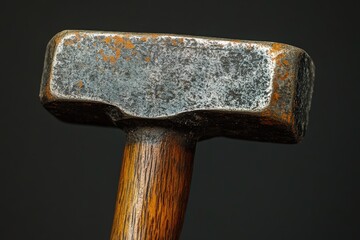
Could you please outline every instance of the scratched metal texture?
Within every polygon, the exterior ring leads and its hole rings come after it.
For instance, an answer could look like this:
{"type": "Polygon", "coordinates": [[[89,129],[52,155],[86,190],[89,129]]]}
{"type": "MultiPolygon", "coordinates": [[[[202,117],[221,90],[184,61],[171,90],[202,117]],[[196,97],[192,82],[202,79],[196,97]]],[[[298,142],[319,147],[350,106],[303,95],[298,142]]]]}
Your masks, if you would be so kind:
{"type": "Polygon", "coordinates": [[[309,56],[301,49],[283,44],[268,42],[245,41],[162,34],[146,34],[84,31],[63,31],[55,36],[48,44],[40,93],[40,97],[46,108],[62,120],[74,122],[117,126],[125,128],[134,125],[163,125],[167,127],[193,130],[202,138],[221,136],[238,137],[255,140],[290,143],[300,141],[304,134],[307,126],[314,76],[314,66],[309,56]]]}

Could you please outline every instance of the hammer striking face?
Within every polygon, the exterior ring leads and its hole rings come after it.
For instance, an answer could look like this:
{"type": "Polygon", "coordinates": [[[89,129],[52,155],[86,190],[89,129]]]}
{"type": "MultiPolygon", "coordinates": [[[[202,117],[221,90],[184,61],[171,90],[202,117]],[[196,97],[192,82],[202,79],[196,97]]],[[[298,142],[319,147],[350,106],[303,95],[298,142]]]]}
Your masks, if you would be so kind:
{"type": "Polygon", "coordinates": [[[47,109],[60,119],[73,122],[106,125],[114,125],[122,128],[134,125],[145,125],[149,123],[159,126],[168,126],[191,129],[200,139],[218,136],[224,136],[263,141],[294,143],[300,141],[304,135],[307,123],[314,78],[314,66],[310,57],[301,49],[287,45],[277,43],[233,40],[161,34],[145,34],[83,31],[63,31],[55,36],[48,44],[40,95],[41,100],[47,109]]]}

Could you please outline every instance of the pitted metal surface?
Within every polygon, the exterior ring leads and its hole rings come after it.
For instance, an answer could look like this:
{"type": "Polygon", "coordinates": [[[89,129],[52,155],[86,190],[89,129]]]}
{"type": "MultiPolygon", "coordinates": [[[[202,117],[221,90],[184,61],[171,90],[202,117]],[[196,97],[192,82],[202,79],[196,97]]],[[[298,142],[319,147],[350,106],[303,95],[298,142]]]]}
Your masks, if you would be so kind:
{"type": "MultiPolygon", "coordinates": [[[[108,107],[93,108],[105,110],[94,111],[91,123],[112,121],[117,125],[124,119],[170,120],[185,125],[198,127],[202,125],[207,126],[209,135],[226,135],[230,136],[245,135],[260,140],[267,138],[271,140],[281,134],[294,135],[288,138],[300,138],[305,131],[314,77],[314,68],[310,58],[303,50],[289,45],[267,42],[244,41],[161,34],[145,34],[83,31],[64,31],[55,36],[49,43],[45,63],[40,96],[44,104],[57,116],[69,120],[68,116],[71,109],[64,110],[63,105],[67,102],[72,106],[95,104],[108,107]],[[263,133],[253,137],[244,130],[238,130],[234,127],[246,122],[250,128],[256,127],[260,132],[263,124],[264,129],[273,126],[277,133],[273,136],[263,137],[263,133]],[[102,119],[101,114],[108,115],[110,120],[102,119]],[[63,110],[56,109],[57,104],[61,104],[63,110]],[[226,115],[233,116],[234,120],[226,119],[226,115]],[[223,129],[212,130],[215,126],[223,129]],[[243,120],[248,115],[250,120],[243,120]]],[[[75,123],[83,120],[75,119],[75,123]]]]}
{"type": "Polygon", "coordinates": [[[274,65],[268,52],[271,46],[264,44],[242,43],[234,43],[229,41],[211,40],[200,38],[187,38],[165,35],[147,38],[141,35],[134,35],[103,33],[70,33],[64,33],[55,51],[52,66],[52,79],[50,86],[52,94],[59,98],[88,100],[104,102],[116,106],[127,115],[146,118],[166,117],[189,111],[217,109],[226,110],[259,111],[268,105],[271,97],[271,87],[274,65]]]}

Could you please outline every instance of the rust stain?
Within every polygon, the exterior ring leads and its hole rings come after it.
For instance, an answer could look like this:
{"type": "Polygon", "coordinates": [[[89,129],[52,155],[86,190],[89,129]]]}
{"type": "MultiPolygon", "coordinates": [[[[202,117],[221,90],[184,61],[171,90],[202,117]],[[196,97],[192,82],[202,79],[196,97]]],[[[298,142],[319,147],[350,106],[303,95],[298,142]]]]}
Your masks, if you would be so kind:
{"type": "Polygon", "coordinates": [[[110,44],[111,40],[112,40],[110,36],[104,38],[104,41],[106,44],[110,44]]]}
{"type": "Polygon", "coordinates": [[[273,43],[272,46],[271,52],[276,52],[281,50],[285,47],[284,44],[278,43],[273,43]]]}
{"type": "Polygon", "coordinates": [[[274,92],[273,96],[273,100],[276,101],[278,101],[280,97],[279,93],[278,92],[274,92]]]}
{"type": "Polygon", "coordinates": [[[56,35],[54,38],[55,45],[58,45],[62,39],[63,37],[59,35],[56,35]]]}
{"type": "MultiPolygon", "coordinates": [[[[100,54],[103,60],[103,61],[108,62],[112,63],[110,64],[115,64],[118,59],[120,58],[121,54],[121,49],[117,48],[116,50],[115,48],[115,54],[113,55],[107,55],[105,54],[103,49],[101,49],[99,50],[99,54],[100,54]]],[[[96,61],[98,61],[98,57],[96,57],[96,61]]],[[[114,48],[110,48],[113,50],[114,50],[114,48]]]]}
{"type": "Polygon", "coordinates": [[[173,39],[171,42],[173,46],[177,46],[178,44],[176,40],[177,39],[173,39]]]}
{"type": "Polygon", "coordinates": [[[120,59],[119,58],[121,55],[121,50],[120,49],[116,49],[115,55],[116,59],[120,59]]]}
{"type": "Polygon", "coordinates": [[[146,56],[144,60],[147,62],[150,62],[151,60],[152,59],[148,56],[147,58],[146,56]]]}
{"type": "Polygon", "coordinates": [[[146,37],[142,37],[141,36],[140,41],[145,42],[147,41],[147,38],[146,37]]]}
{"type": "Polygon", "coordinates": [[[285,54],[284,53],[280,53],[282,54],[278,54],[274,59],[279,66],[279,62],[280,64],[283,58],[284,60],[285,54]]]}
{"type": "Polygon", "coordinates": [[[281,62],[285,65],[288,66],[289,66],[289,61],[285,59],[281,62]]]}
{"type": "Polygon", "coordinates": [[[130,61],[131,59],[131,57],[129,56],[125,58],[126,61],[130,61]]]}
{"type": "Polygon", "coordinates": [[[80,80],[77,84],[78,88],[82,89],[84,86],[84,85],[83,81],[80,80]]]}
{"type": "Polygon", "coordinates": [[[105,61],[105,63],[108,59],[108,56],[105,54],[103,49],[101,49],[100,48],[99,53],[102,57],[103,61],[105,61]]]}
{"type": "Polygon", "coordinates": [[[75,33],[75,37],[77,42],[81,40],[81,37],[79,33],[75,33]]]}
{"type": "Polygon", "coordinates": [[[272,60],[274,61],[276,65],[274,71],[273,91],[269,106],[260,114],[260,123],[267,125],[284,125],[289,127],[293,127],[295,123],[294,110],[287,98],[291,97],[291,93],[287,88],[292,87],[291,79],[295,78],[295,74],[294,70],[291,66],[291,62],[287,59],[286,50],[286,45],[278,43],[273,43],[269,52],[272,56],[272,60]]]}
{"type": "Polygon", "coordinates": [[[117,46],[121,46],[119,47],[127,49],[131,49],[135,48],[135,46],[131,41],[130,39],[123,37],[117,36],[115,36],[113,37],[114,43],[117,46]]]}
{"type": "Polygon", "coordinates": [[[81,34],[77,32],[75,32],[73,36],[72,35],[70,39],[65,39],[64,41],[64,45],[67,46],[71,46],[76,44],[81,41],[81,40],[83,36],[79,35],[81,34]]]}
{"type": "Polygon", "coordinates": [[[43,93],[44,98],[46,101],[50,101],[56,98],[52,95],[51,90],[51,85],[50,87],[52,79],[50,79],[52,78],[48,79],[46,84],[44,88],[44,95],[43,93]]]}
{"type": "Polygon", "coordinates": [[[272,114],[271,110],[267,109],[263,111],[260,115],[260,123],[266,125],[274,125],[276,124],[272,117],[273,113],[272,114]]]}
{"type": "Polygon", "coordinates": [[[115,63],[117,59],[113,56],[109,56],[109,60],[111,64],[114,64],[115,63]]]}
{"type": "Polygon", "coordinates": [[[125,41],[122,37],[118,36],[114,36],[113,38],[115,45],[120,45],[124,43],[125,41]]]}
{"type": "Polygon", "coordinates": [[[135,48],[135,46],[130,40],[126,40],[124,44],[124,47],[127,49],[131,49],[135,48]]]}
{"type": "Polygon", "coordinates": [[[265,125],[276,125],[281,123],[279,122],[284,122],[292,124],[294,119],[293,120],[293,116],[291,112],[282,112],[281,114],[277,114],[277,113],[269,109],[266,109],[262,114],[261,112],[260,122],[265,125]]]}
{"type": "Polygon", "coordinates": [[[280,80],[286,80],[288,78],[289,74],[289,72],[286,72],[284,75],[280,76],[279,77],[280,80]]]}
{"type": "Polygon", "coordinates": [[[64,41],[64,45],[66,46],[70,46],[75,44],[75,42],[71,39],[67,39],[64,41]]]}
{"type": "Polygon", "coordinates": [[[293,118],[291,113],[287,113],[283,112],[281,115],[281,119],[288,123],[291,123],[292,122],[292,118],[293,118]]]}

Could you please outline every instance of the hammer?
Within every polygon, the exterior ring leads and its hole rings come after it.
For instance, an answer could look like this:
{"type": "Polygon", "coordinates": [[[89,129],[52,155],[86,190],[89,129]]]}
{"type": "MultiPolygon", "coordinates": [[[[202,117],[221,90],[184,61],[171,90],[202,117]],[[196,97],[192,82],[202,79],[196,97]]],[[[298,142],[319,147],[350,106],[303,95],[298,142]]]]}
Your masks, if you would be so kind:
{"type": "Polygon", "coordinates": [[[307,125],[314,80],[314,65],[308,54],[301,49],[284,44],[268,42],[246,41],[164,34],[151,34],[87,31],[63,31],[54,36],[47,46],[40,93],[40,99],[45,108],[59,119],[68,122],[112,126],[123,129],[127,134],[111,236],[111,240],[127,239],[142,240],[164,239],[170,240],[179,238],[184,218],[189,193],[195,147],[197,141],[219,136],[280,143],[298,143],[304,136],[307,125]]]}

